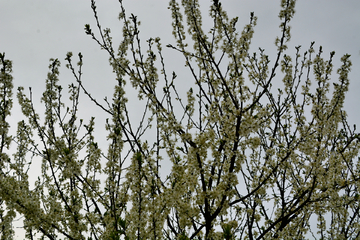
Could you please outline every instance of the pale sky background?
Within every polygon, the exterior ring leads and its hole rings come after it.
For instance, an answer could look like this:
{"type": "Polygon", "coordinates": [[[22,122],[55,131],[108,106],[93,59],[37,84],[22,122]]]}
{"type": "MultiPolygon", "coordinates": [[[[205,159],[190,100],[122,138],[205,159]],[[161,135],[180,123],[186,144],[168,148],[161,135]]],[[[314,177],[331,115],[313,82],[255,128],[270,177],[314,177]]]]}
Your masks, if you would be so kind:
{"type": "MultiPolygon", "coordinates": [[[[6,57],[13,61],[14,90],[21,85],[27,89],[30,85],[34,90],[34,98],[40,98],[44,85],[50,58],[57,58],[62,61],[62,65],[60,78],[65,86],[74,79],[65,67],[64,59],[68,51],[72,51],[76,57],[79,51],[84,55],[83,80],[88,89],[100,100],[105,96],[111,96],[114,77],[108,63],[108,56],[89,36],[84,33],[84,24],[88,23],[95,29],[95,23],[90,5],[90,0],[0,0],[0,51],[6,53],[6,57]]],[[[334,70],[339,66],[338,61],[343,54],[348,53],[352,55],[351,59],[353,63],[350,90],[347,96],[346,103],[350,122],[359,123],[360,114],[356,107],[360,101],[358,91],[360,84],[360,0],[298,0],[295,16],[291,24],[292,28],[292,39],[289,45],[290,50],[300,44],[305,52],[311,41],[316,41],[315,50],[322,44],[324,52],[323,56],[329,56],[330,51],[336,51],[334,70]]],[[[253,10],[258,17],[258,21],[252,46],[253,51],[257,51],[259,47],[265,48],[266,52],[271,55],[275,50],[274,41],[279,32],[279,21],[277,17],[279,8],[279,0],[224,0],[223,5],[230,17],[239,16],[238,29],[242,28],[249,20],[249,13],[253,10]]],[[[167,8],[169,0],[123,0],[129,16],[133,12],[142,22],[141,29],[143,40],[153,37],[160,36],[164,47],[168,43],[175,44],[171,32],[171,25],[170,12],[167,8]]],[[[119,11],[119,4],[117,0],[97,0],[97,8],[101,23],[103,28],[111,27],[114,38],[114,44],[118,42],[121,31],[121,24],[117,19],[119,11]]],[[[165,49],[165,54],[170,57],[171,68],[179,72],[184,71],[183,62],[175,61],[173,56],[179,55],[173,50],[165,49]]],[[[200,3],[207,5],[209,1],[201,0],[200,3]]]]}
{"type": "MultiPolygon", "coordinates": [[[[14,95],[18,86],[32,87],[34,100],[41,106],[39,102],[44,86],[50,58],[57,58],[63,63],[60,72],[60,83],[64,83],[64,91],[67,84],[74,80],[69,71],[65,67],[64,59],[68,51],[74,52],[74,62],[79,51],[84,55],[83,80],[86,87],[99,100],[107,96],[111,99],[113,91],[114,77],[108,63],[108,56],[83,30],[86,23],[90,24],[96,33],[95,22],[89,0],[0,0],[0,52],[5,52],[6,58],[13,61],[14,95]]],[[[360,0],[298,0],[294,19],[291,23],[292,29],[292,39],[288,47],[294,50],[294,46],[301,45],[304,52],[314,40],[316,51],[321,44],[323,48],[323,56],[328,56],[331,51],[335,51],[334,73],[339,66],[339,60],[343,54],[349,53],[353,64],[350,76],[350,90],[346,98],[345,105],[351,126],[355,122],[360,130],[360,113],[359,109],[360,99],[360,0]]],[[[278,14],[280,0],[222,0],[224,9],[228,10],[229,17],[240,17],[236,28],[241,30],[249,21],[249,13],[253,11],[258,18],[258,24],[255,29],[254,39],[252,43],[252,50],[257,51],[258,47],[264,48],[269,55],[273,54],[276,48],[274,44],[275,37],[280,35],[278,14]]],[[[164,48],[165,60],[169,62],[168,67],[179,75],[184,71],[182,58],[178,62],[174,56],[179,53],[166,49],[165,44],[176,44],[171,34],[172,30],[168,0],[123,0],[128,16],[133,12],[142,23],[140,30],[143,41],[151,37],[161,37],[164,48]]],[[[115,47],[118,42],[122,27],[121,23],[117,19],[119,11],[119,4],[117,0],[97,0],[97,7],[98,13],[103,28],[110,27],[114,38],[115,47]]],[[[94,115],[104,114],[84,97],[79,100],[83,101],[83,113],[89,116],[94,115]]],[[[15,103],[13,117],[15,123],[21,119],[21,115],[17,113],[18,109],[15,103]]],[[[98,122],[97,127],[103,129],[104,122],[98,122]]],[[[209,1],[200,0],[200,4],[208,5],[209,1]]],[[[337,80],[337,75],[333,74],[333,79],[337,80]]]]}

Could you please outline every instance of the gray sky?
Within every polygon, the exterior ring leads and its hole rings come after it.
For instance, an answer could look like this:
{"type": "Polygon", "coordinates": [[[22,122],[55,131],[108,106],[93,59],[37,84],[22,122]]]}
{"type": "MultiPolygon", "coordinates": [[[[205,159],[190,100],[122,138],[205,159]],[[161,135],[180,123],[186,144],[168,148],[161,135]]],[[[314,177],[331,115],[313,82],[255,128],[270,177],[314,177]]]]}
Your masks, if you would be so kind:
{"type": "MultiPolygon", "coordinates": [[[[89,0],[0,0],[0,52],[5,52],[7,58],[13,61],[13,71],[15,92],[18,86],[32,87],[34,100],[40,100],[46,77],[50,58],[57,58],[61,60],[62,64],[60,80],[65,86],[74,79],[65,67],[64,59],[68,51],[74,52],[74,62],[79,51],[84,55],[83,79],[85,85],[99,100],[106,96],[111,97],[113,89],[114,77],[108,63],[108,55],[99,49],[98,45],[88,36],[84,32],[84,24],[89,23],[95,31],[95,23],[89,0]]],[[[315,50],[322,44],[325,56],[329,56],[330,51],[336,51],[335,58],[334,73],[339,66],[339,60],[343,54],[348,53],[352,55],[353,68],[350,77],[351,85],[345,103],[351,125],[356,122],[360,129],[360,112],[356,106],[360,103],[360,43],[360,0],[298,0],[295,16],[291,24],[292,28],[292,39],[289,45],[290,49],[302,44],[304,52],[308,47],[311,41],[316,41],[315,50]]],[[[271,55],[275,50],[274,41],[276,36],[280,34],[278,14],[280,1],[270,0],[224,0],[223,5],[231,18],[239,15],[238,30],[249,22],[249,13],[253,10],[258,18],[258,24],[256,28],[252,48],[254,52],[260,47],[264,48],[271,55]]],[[[140,30],[144,41],[151,37],[161,36],[163,45],[175,42],[171,35],[171,25],[170,12],[167,8],[168,0],[123,0],[128,14],[134,13],[142,23],[140,30]]],[[[121,31],[121,24],[117,19],[119,11],[117,0],[97,0],[97,7],[102,27],[111,27],[115,45],[118,41],[121,31]]],[[[89,101],[83,96],[85,114],[91,115],[102,114],[97,108],[88,106],[89,101]]],[[[179,72],[184,71],[182,62],[178,63],[171,57],[172,68],[179,72]]],[[[172,50],[165,50],[168,57],[177,54],[172,50]]],[[[14,112],[13,117],[16,121],[20,120],[21,115],[14,112]]],[[[102,121],[97,127],[103,128],[104,124],[102,121]]],[[[200,3],[208,4],[209,1],[201,0],[200,3]]],[[[332,79],[336,80],[338,76],[334,75],[332,79]]],[[[15,105],[14,111],[19,110],[15,105]]]]}
{"type": "MultiPolygon", "coordinates": [[[[34,93],[34,97],[41,95],[48,68],[49,58],[58,58],[62,61],[61,80],[65,85],[73,80],[69,72],[65,67],[64,59],[67,52],[72,51],[75,56],[81,51],[84,56],[84,79],[86,86],[100,98],[112,94],[113,75],[108,63],[108,58],[106,52],[100,50],[96,43],[84,33],[84,24],[89,23],[94,29],[95,25],[89,0],[0,0],[0,51],[6,53],[6,57],[13,60],[14,82],[15,90],[20,84],[26,88],[30,86],[39,91],[34,93]]],[[[324,51],[324,56],[328,56],[330,51],[336,50],[335,60],[338,60],[343,54],[348,53],[352,55],[353,69],[351,75],[351,88],[346,101],[349,117],[354,122],[359,122],[359,115],[351,106],[359,102],[360,98],[356,91],[360,86],[359,80],[360,66],[360,19],[359,15],[360,1],[356,0],[299,0],[297,4],[295,17],[292,22],[292,38],[289,48],[302,44],[304,52],[312,40],[316,42],[315,48],[322,44],[324,51]]],[[[224,0],[223,4],[230,17],[239,16],[238,26],[240,30],[249,20],[249,12],[254,11],[258,18],[258,24],[255,30],[255,35],[252,45],[254,52],[260,47],[264,48],[270,54],[275,51],[274,40],[279,33],[279,21],[277,17],[279,8],[279,1],[271,0],[224,0]]],[[[134,13],[142,22],[141,28],[143,40],[153,37],[160,36],[164,46],[169,43],[174,43],[171,33],[170,13],[167,8],[168,0],[123,0],[128,13],[134,13]]],[[[119,39],[121,28],[121,24],[117,19],[119,7],[118,0],[97,0],[98,11],[103,28],[111,27],[115,44],[119,39]]],[[[171,50],[167,50],[171,56],[176,53],[171,50]]],[[[208,4],[205,0],[200,3],[208,4]]],[[[180,71],[184,70],[174,66],[180,71]]],[[[335,69],[340,65],[335,65],[335,69]]]]}

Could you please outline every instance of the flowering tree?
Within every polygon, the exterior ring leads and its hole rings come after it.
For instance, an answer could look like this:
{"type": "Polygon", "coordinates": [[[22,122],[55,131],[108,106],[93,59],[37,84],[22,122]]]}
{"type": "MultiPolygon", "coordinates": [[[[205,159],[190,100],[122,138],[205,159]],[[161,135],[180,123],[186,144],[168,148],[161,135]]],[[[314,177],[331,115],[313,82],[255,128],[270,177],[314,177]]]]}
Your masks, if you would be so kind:
{"type": "Polygon", "coordinates": [[[257,18],[251,13],[249,22],[240,33],[236,30],[237,18],[229,19],[219,0],[213,0],[209,11],[214,24],[210,31],[203,29],[199,1],[170,1],[173,31],[177,44],[166,46],[182,55],[193,80],[186,82],[187,92],[183,94],[176,72],[168,73],[159,38],[147,40],[148,50],[143,53],[137,17],[131,15],[129,19],[120,0],[120,19],[123,23],[123,35],[118,50],[114,49],[109,29],[101,29],[94,0],[92,6],[100,36],[96,35],[88,24],[84,29],[109,55],[110,63],[117,77],[112,100],[101,103],[88,92],[82,82],[82,54],[76,66],[72,62],[72,52],[66,55],[66,66],[72,71],[75,81],[69,87],[69,102],[62,99],[63,89],[58,80],[60,60],[51,58],[45,92],[41,99],[45,107],[44,120],[34,107],[31,88],[28,96],[20,86],[16,95],[26,120],[19,121],[17,136],[8,136],[9,124],[7,120],[12,106],[12,89],[11,62],[1,55],[0,96],[1,100],[0,219],[0,239],[11,239],[13,235],[12,222],[17,213],[23,216],[28,240],[40,235],[45,239],[127,239],[300,239],[308,238],[331,239],[354,239],[360,236],[359,197],[359,134],[348,124],[343,106],[351,63],[347,54],[341,58],[342,64],[337,71],[339,81],[331,82],[333,51],[326,61],[321,50],[314,51],[314,42],[306,52],[297,47],[294,59],[286,54],[290,33],[289,23],[295,12],[295,0],[281,0],[280,35],[276,40],[277,54],[272,61],[261,47],[257,53],[250,53],[249,49],[257,18]],[[87,122],[78,117],[79,96],[83,91],[108,117],[105,127],[108,132],[108,149],[101,149],[94,137],[94,117],[87,122]],[[144,107],[140,118],[132,119],[132,108],[128,100],[126,82],[138,91],[138,97],[144,107]],[[29,182],[29,169],[35,164],[41,165],[41,173],[35,182],[29,182]],[[17,146],[17,150],[12,156],[7,152],[11,142],[17,146]],[[184,40],[191,36],[192,47],[184,40]]]}

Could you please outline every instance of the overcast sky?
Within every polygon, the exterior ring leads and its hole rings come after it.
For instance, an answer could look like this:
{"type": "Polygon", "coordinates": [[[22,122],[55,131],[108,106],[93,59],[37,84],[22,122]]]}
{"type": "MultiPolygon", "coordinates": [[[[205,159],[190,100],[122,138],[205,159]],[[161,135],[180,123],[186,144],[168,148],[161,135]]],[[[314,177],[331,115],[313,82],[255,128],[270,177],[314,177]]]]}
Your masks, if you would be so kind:
{"type": "MultiPolygon", "coordinates": [[[[39,100],[43,91],[50,58],[59,58],[62,62],[60,81],[66,84],[73,80],[68,70],[64,67],[65,63],[64,59],[68,51],[72,51],[76,57],[79,51],[84,55],[84,83],[94,95],[101,99],[105,96],[111,96],[113,89],[114,77],[108,63],[108,57],[89,36],[84,33],[84,24],[90,24],[94,29],[95,23],[89,0],[0,0],[0,52],[5,52],[7,58],[13,61],[14,89],[21,85],[27,88],[32,86],[34,98],[39,100]]],[[[357,107],[360,103],[360,0],[298,0],[295,16],[291,24],[292,28],[292,40],[288,47],[293,48],[298,45],[302,45],[305,52],[312,40],[316,42],[315,48],[318,49],[319,45],[323,46],[324,56],[329,56],[329,52],[334,50],[336,59],[334,69],[339,67],[339,59],[343,54],[348,53],[352,55],[351,59],[353,63],[352,71],[350,75],[351,85],[345,103],[349,118],[349,123],[356,123],[360,127],[360,112],[357,107]]],[[[239,15],[238,30],[249,22],[249,13],[253,11],[258,18],[258,24],[256,28],[252,48],[255,52],[260,47],[264,48],[270,54],[275,51],[274,41],[279,32],[279,21],[277,17],[279,9],[279,0],[224,0],[223,5],[231,18],[239,15]]],[[[153,37],[161,37],[163,45],[175,42],[171,35],[171,25],[170,12],[167,8],[169,0],[123,0],[128,13],[134,13],[142,23],[140,30],[144,40],[153,37]]],[[[119,5],[117,0],[97,0],[97,8],[103,29],[110,26],[114,37],[114,43],[118,42],[122,26],[117,19],[119,11],[119,5]]],[[[182,71],[183,62],[176,66],[171,66],[178,71],[182,71]]],[[[86,111],[92,115],[97,114],[91,108],[87,107],[86,111]]],[[[201,0],[200,3],[208,4],[209,1],[201,0]]],[[[177,54],[172,50],[167,50],[170,54],[177,54]]],[[[13,117],[17,119],[20,115],[15,113],[13,117]]],[[[333,79],[337,79],[337,75],[333,75],[333,79]]]]}
{"type": "MultiPolygon", "coordinates": [[[[6,57],[13,61],[13,72],[15,89],[20,85],[27,87],[31,86],[40,92],[34,92],[34,96],[41,94],[48,69],[49,58],[59,58],[65,66],[64,58],[68,51],[72,51],[75,56],[81,51],[84,56],[84,80],[89,89],[96,90],[95,94],[102,98],[106,95],[112,94],[113,75],[108,63],[108,57],[106,53],[100,50],[96,43],[84,33],[84,24],[88,23],[95,28],[95,24],[89,0],[0,0],[0,51],[6,53],[6,57]]],[[[360,0],[302,0],[297,2],[296,13],[292,23],[292,40],[289,48],[302,44],[304,51],[309,46],[311,41],[316,41],[315,49],[323,45],[325,57],[331,51],[335,51],[337,60],[345,53],[351,54],[353,64],[351,76],[351,87],[345,103],[352,121],[360,122],[358,113],[352,107],[359,103],[360,96],[357,92],[360,86],[360,0]]],[[[223,4],[231,17],[239,16],[238,26],[240,30],[249,20],[249,12],[254,11],[258,18],[258,25],[255,29],[255,35],[252,45],[254,52],[260,47],[264,48],[270,54],[275,51],[274,40],[279,33],[279,21],[277,17],[279,8],[279,1],[273,0],[224,0],[223,4]]],[[[143,39],[160,36],[164,46],[169,43],[174,43],[171,33],[171,23],[167,0],[123,0],[128,13],[136,14],[142,23],[141,28],[143,39]]],[[[119,8],[118,0],[102,0],[97,2],[99,16],[103,27],[111,27],[115,43],[119,38],[121,30],[121,25],[117,19],[119,8]]],[[[65,85],[72,80],[70,73],[63,67],[61,71],[61,80],[65,85]]],[[[207,5],[208,1],[199,1],[207,5]]]]}

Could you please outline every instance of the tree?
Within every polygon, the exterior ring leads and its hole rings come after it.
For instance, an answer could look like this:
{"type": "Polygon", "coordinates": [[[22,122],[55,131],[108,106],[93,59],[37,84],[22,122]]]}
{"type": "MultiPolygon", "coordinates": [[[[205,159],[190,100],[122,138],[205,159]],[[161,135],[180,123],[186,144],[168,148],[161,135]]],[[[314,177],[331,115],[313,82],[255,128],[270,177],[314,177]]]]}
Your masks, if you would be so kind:
{"type": "Polygon", "coordinates": [[[322,239],[354,239],[360,236],[359,199],[359,133],[347,122],[343,104],[349,84],[350,55],[341,57],[342,64],[337,71],[339,81],[331,82],[333,51],[325,61],[321,46],[316,53],[313,42],[304,53],[298,46],[294,59],[286,54],[290,33],[289,23],[295,12],[295,0],[281,0],[281,34],[276,40],[277,56],[271,62],[264,49],[252,54],[249,49],[257,18],[251,13],[249,22],[240,33],[236,30],[237,18],[229,19],[219,0],[214,0],[209,10],[214,25],[208,33],[202,26],[202,18],[198,1],[169,2],[176,45],[166,45],[183,56],[194,82],[185,82],[189,89],[184,95],[179,89],[180,83],[175,72],[168,74],[159,37],[147,40],[148,49],[143,53],[137,17],[132,15],[128,19],[121,0],[119,18],[123,23],[123,35],[118,50],[114,49],[109,29],[102,29],[97,14],[95,0],[91,4],[100,35],[96,35],[88,24],[84,30],[109,54],[109,61],[116,75],[116,84],[112,101],[98,102],[86,89],[82,81],[82,54],[78,54],[79,61],[75,67],[70,51],[66,56],[66,66],[72,71],[75,81],[69,85],[69,103],[62,98],[63,89],[58,79],[60,60],[51,58],[45,91],[41,99],[45,108],[44,121],[34,107],[31,88],[28,96],[20,86],[16,96],[26,119],[19,122],[16,136],[8,136],[9,123],[7,119],[12,105],[12,91],[11,62],[1,55],[1,131],[0,192],[1,216],[0,231],[2,239],[10,239],[13,234],[11,223],[17,213],[23,216],[28,239],[33,239],[36,233],[46,239],[57,239],[60,235],[67,239],[301,239],[312,237],[322,239]],[[105,127],[108,132],[108,150],[101,149],[94,137],[94,117],[87,122],[78,117],[79,96],[82,92],[109,116],[105,127]],[[141,119],[133,119],[126,86],[129,81],[144,105],[141,119]],[[41,173],[35,183],[29,183],[29,170],[37,161],[41,166],[41,173]],[[7,151],[11,142],[17,146],[17,150],[11,157],[7,151]],[[163,169],[164,163],[171,166],[168,174],[163,169]],[[192,47],[185,41],[191,36],[192,47]]]}

